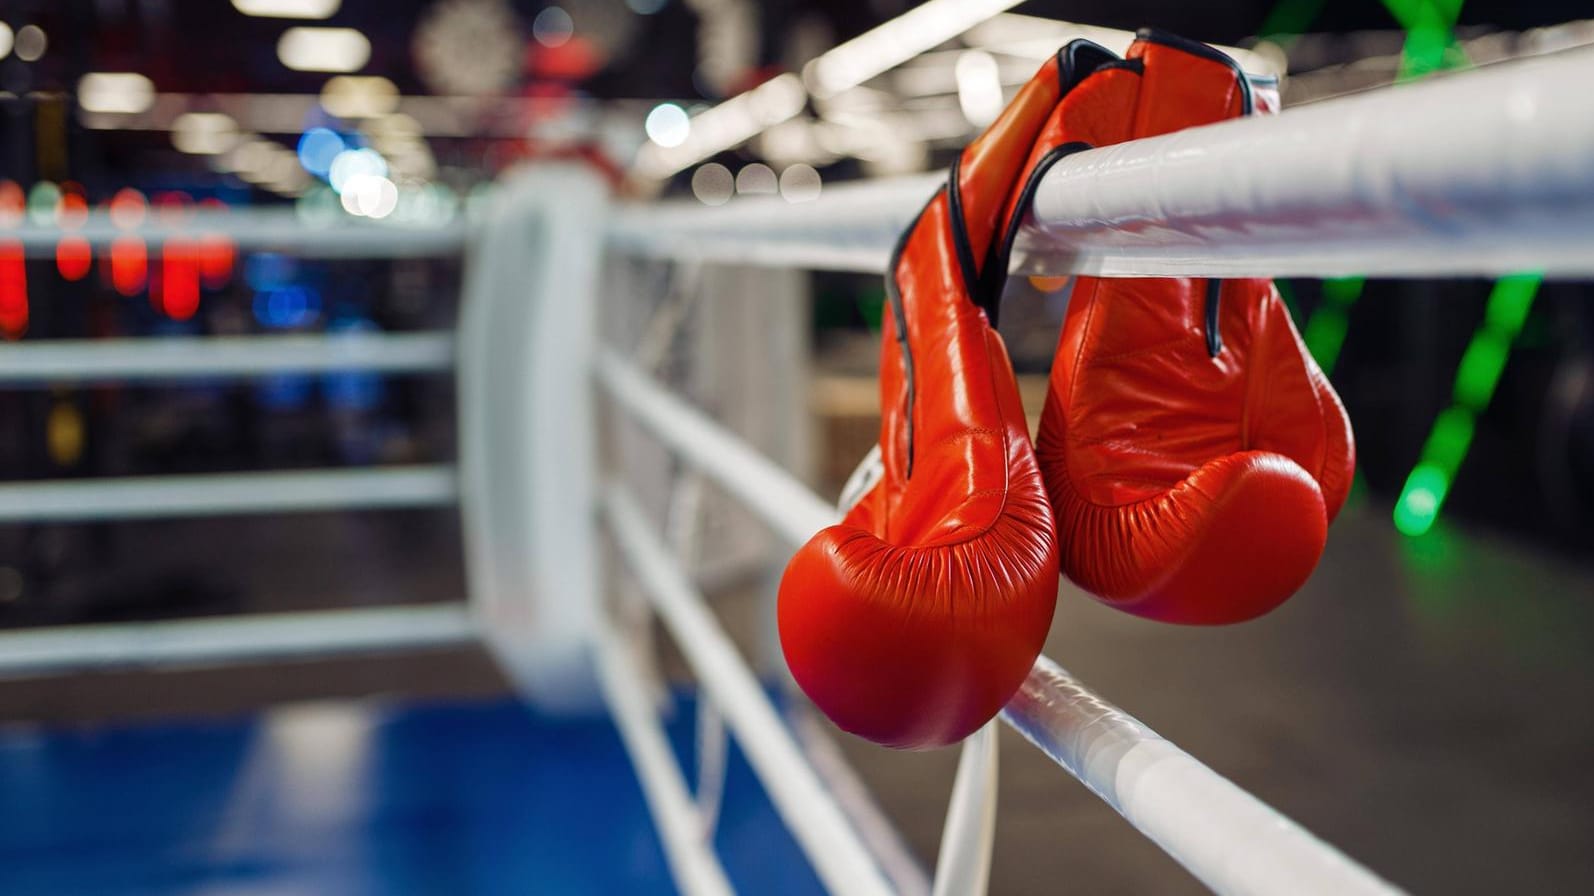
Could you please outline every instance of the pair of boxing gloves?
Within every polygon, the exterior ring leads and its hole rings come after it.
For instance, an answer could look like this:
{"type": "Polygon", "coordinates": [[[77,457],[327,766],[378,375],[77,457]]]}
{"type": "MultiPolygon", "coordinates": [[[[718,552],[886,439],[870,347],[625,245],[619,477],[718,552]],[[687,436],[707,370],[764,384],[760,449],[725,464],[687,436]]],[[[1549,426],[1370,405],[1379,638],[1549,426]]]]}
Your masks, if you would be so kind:
{"type": "Polygon", "coordinates": [[[1276,95],[1251,82],[1231,59],[1207,46],[1144,30],[1123,59],[1088,41],[1073,41],[1043,67],[985,133],[963,150],[941,188],[900,239],[887,274],[888,301],[880,363],[882,410],[878,479],[837,524],[818,533],[790,560],[779,590],[779,629],[788,665],[803,691],[842,729],[893,748],[929,748],[957,742],[991,719],[1019,688],[1038,655],[1051,625],[1060,572],[1108,605],[1148,618],[1186,624],[1228,624],[1264,614],[1301,587],[1321,556],[1328,524],[1345,500],[1355,463],[1351,430],[1342,405],[1303,346],[1270,280],[1074,279],[1037,437],[1033,445],[1010,361],[994,325],[1016,233],[1045,170],[1072,152],[1276,109],[1276,95]]]}

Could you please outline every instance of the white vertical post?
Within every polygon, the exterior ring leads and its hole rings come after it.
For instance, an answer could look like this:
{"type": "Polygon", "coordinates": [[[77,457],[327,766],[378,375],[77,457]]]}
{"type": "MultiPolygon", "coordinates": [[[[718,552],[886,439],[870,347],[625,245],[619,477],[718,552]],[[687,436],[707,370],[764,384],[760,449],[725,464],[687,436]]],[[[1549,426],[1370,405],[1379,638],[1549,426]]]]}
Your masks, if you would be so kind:
{"type": "Polygon", "coordinates": [[[596,289],[608,203],[608,188],[594,171],[579,165],[555,164],[531,168],[506,180],[471,235],[458,350],[461,496],[470,602],[491,649],[522,692],[540,705],[555,710],[597,710],[602,702],[592,662],[599,594],[594,518],[596,449],[590,372],[595,343],[596,289]]]}
{"type": "Polygon", "coordinates": [[[964,741],[943,830],[935,874],[932,896],[983,896],[987,892],[990,873],[997,805],[998,749],[996,724],[993,720],[964,741]]]}

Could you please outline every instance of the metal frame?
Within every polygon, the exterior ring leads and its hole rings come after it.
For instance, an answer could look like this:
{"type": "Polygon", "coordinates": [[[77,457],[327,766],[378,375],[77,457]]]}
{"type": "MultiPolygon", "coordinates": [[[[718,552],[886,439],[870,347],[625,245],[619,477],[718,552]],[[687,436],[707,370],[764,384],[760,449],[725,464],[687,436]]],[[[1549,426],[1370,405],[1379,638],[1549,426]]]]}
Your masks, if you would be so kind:
{"type": "Polygon", "coordinates": [[[0,484],[0,522],[77,521],[442,506],[455,504],[457,492],[453,467],[446,465],[362,469],[239,473],[13,482],[0,484]]]}
{"type": "Polygon", "coordinates": [[[191,242],[211,236],[225,237],[237,250],[282,252],[302,257],[329,258],[401,258],[458,255],[464,246],[468,223],[459,217],[449,223],[414,226],[381,223],[341,216],[324,225],[307,223],[293,208],[280,207],[239,211],[190,210],[171,218],[155,212],[135,228],[120,228],[106,212],[94,211],[80,227],[66,228],[28,223],[5,235],[20,242],[29,257],[52,257],[61,238],[84,237],[94,249],[108,247],[119,238],[133,236],[153,246],[176,240],[191,242]]]}
{"type": "Polygon", "coordinates": [[[474,643],[479,636],[464,603],[251,615],[154,622],[63,626],[0,632],[0,680],[88,671],[106,671],[129,668],[161,668],[291,660],[460,646],[474,643]]]}
{"type": "Polygon", "coordinates": [[[65,382],[146,381],[357,371],[377,373],[429,373],[453,371],[455,338],[448,332],[377,334],[353,332],[333,335],[306,335],[39,341],[8,345],[0,355],[0,385],[45,385],[65,382]]]}

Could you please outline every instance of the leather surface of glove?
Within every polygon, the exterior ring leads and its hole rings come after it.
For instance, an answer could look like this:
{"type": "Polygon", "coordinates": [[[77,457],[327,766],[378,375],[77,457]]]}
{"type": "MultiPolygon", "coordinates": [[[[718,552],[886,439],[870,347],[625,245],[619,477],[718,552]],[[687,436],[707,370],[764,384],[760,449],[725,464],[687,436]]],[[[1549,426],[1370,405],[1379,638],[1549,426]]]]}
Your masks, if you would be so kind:
{"type": "MultiPolygon", "coordinates": [[[[1221,624],[1251,619],[1281,604],[1304,583],[1322,555],[1327,526],[1346,499],[1354,468],[1354,447],[1348,416],[1323,374],[1306,351],[1271,280],[1107,279],[1080,277],[1074,282],[1052,369],[1036,448],[1058,525],[1063,573],[1104,602],[1133,614],[1176,623],[1221,624]]],[[[1253,88],[1230,60],[1210,48],[1143,31],[1122,64],[1109,64],[1083,80],[1063,106],[1080,105],[1054,139],[1106,145],[1276,108],[1276,94],[1253,88]]]]}
{"type": "Polygon", "coordinates": [[[1053,522],[1010,362],[989,310],[974,302],[981,272],[1035,139],[1061,95],[1058,60],[1053,59],[1024,88],[989,130],[963,151],[948,180],[903,236],[887,275],[890,310],[884,322],[880,368],[882,477],[837,525],[823,530],[797,552],[785,572],[778,598],[782,648],[798,684],[838,727],[892,748],[928,748],[956,743],[990,720],[1018,689],[1040,651],[1051,623],[1058,582],[1058,556],[1053,522]]]}

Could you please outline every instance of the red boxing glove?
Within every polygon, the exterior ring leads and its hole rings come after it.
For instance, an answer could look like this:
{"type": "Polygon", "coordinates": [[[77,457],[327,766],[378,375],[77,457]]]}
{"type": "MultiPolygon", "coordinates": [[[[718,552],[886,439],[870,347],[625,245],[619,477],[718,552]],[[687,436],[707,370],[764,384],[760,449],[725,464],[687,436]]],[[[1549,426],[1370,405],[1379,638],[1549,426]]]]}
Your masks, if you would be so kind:
{"type": "Polygon", "coordinates": [[[1058,579],[1058,557],[1053,523],[1009,358],[987,312],[975,299],[983,269],[1037,133],[1062,93],[1059,64],[1053,59],[1022,91],[990,129],[962,152],[949,181],[913,222],[894,253],[886,282],[891,311],[885,322],[880,369],[882,478],[838,524],[820,532],[792,558],[779,589],[779,624],[782,646],[795,680],[840,728],[887,746],[926,749],[958,742],[991,719],[1019,688],[1042,647],[1053,615],[1058,579]]]}
{"type": "MultiPolygon", "coordinates": [[[[1336,395],[1302,344],[1269,280],[1077,278],[1055,354],[1037,448],[1058,525],[1064,574],[1111,606],[1168,623],[1221,624],[1251,619],[1279,605],[1303,584],[1319,560],[1329,523],[1345,500],[1355,464],[1350,424],[1336,395]]],[[[1209,47],[1143,31],[1124,63],[1109,63],[1084,80],[1062,103],[1076,108],[1065,138],[1097,146],[1160,134],[1271,108],[1271,98],[1257,96],[1234,62],[1209,47]]]]}

